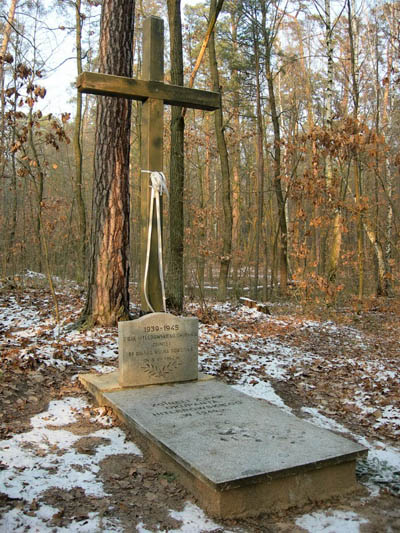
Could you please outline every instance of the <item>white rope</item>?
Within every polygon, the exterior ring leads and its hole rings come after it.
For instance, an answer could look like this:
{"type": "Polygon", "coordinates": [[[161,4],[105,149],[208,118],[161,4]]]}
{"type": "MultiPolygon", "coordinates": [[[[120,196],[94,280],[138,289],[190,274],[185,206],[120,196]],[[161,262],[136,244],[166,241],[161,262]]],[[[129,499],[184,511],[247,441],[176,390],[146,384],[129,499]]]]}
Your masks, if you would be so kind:
{"type": "Polygon", "coordinates": [[[147,282],[149,267],[151,244],[151,238],[153,223],[154,198],[156,202],[157,231],[158,241],[158,264],[162,295],[163,307],[164,312],[166,312],[166,304],[165,289],[163,271],[162,246],[161,223],[161,211],[160,196],[165,192],[168,196],[168,192],[165,175],[161,172],[157,171],[142,170],[142,172],[150,174],[151,188],[150,207],[146,259],[144,277],[144,292],[145,300],[149,308],[153,313],[155,311],[149,300],[147,289],[147,282]]]}

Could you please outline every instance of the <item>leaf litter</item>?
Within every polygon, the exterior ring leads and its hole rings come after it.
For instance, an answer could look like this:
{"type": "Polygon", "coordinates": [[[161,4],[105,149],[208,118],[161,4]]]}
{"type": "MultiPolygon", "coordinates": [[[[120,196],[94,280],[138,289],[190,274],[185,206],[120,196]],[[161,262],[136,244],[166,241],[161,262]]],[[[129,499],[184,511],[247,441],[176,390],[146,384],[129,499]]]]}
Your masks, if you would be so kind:
{"type": "Polygon", "coordinates": [[[194,304],[188,305],[187,312],[200,317],[199,362],[201,371],[216,376],[247,394],[266,400],[286,411],[356,440],[370,449],[368,459],[359,463],[356,473],[365,490],[350,501],[337,501],[252,519],[215,522],[204,514],[174,476],[150,458],[143,456],[127,432],[107,409],[93,407],[76,379],[78,373],[90,371],[109,372],[117,367],[117,328],[98,328],[92,331],[68,331],[67,327],[77,319],[82,305],[81,289],[73,284],[58,281],[57,292],[64,319],[58,327],[53,321],[50,295],[37,281],[34,272],[25,278],[23,290],[0,289],[0,531],[68,532],[73,531],[166,531],[175,532],[282,531],[344,532],[400,530],[400,452],[398,441],[400,430],[400,406],[398,368],[400,348],[399,311],[392,308],[363,311],[362,316],[345,309],[328,318],[322,315],[310,316],[298,309],[290,311],[276,304],[268,304],[271,316],[242,305],[209,305],[209,319],[202,321],[202,310],[194,304]]]}

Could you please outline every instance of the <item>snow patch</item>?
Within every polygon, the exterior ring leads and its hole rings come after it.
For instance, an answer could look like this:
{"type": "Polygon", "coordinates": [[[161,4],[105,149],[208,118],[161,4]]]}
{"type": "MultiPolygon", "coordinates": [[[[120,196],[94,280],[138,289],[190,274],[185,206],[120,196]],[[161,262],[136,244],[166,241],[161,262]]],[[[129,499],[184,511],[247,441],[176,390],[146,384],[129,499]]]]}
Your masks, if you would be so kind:
{"type": "Polygon", "coordinates": [[[334,420],[327,417],[323,415],[315,408],[302,407],[301,411],[310,415],[308,421],[317,426],[328,430],[335,431],[342,433],[350,433],[350,431],[344,426],[334,420]]]}
{"type": "Polygon", "coordinates": [[[29,531],[40,533],[94,533],[100,531],[123,533],[124,530],[114,521],[104,518],[93,512],[88,513],[88,518],[80,521],[72,520],[70,524],[66,527],[56,527],[50,523],[52,518],[59,510],[47,505],[42,505],[36,512],[36,516],[31,516],[21,513],[20,509],[16,508],[6,513],[0,521],[0,531],[18,533],[25,533],[29,531]]]}
{"type": "Polygon", "coordinates": [[[358,461],[357,466],[357,471],[363,484],[370,490],[371,496],[377,496],[382,488],[386,487],[391,489],[395,493],[400,494],[400,447],[393,447],[381,441],[376,441],[370,442],[365,437],[357,435],[351,432],[344,426],[318,412],[316,408],[304,408],[303,406],[302,411],[311,415],[309,421],[320,427],[349,435],[356,441],[368,449],[368,457],[362,461],[358,461]],[[367,480],[361,479],[364,474],[367,480]]]}
{"type": "Polygon", "coordinates": [[[244,378],[241,383],[231,386],[241,392],[253,397],[265,400],[288,413],[292,415],[292,409],[285,404],[281,398],[281,397],[276,394],[272,386],[269,382],[261,381],[254,384],[247,383],[244,378]]]}
{"type": "MultiPolygon", "coordinates": [[[[80,453],[72,446],[83,437],[62,428],[76,421],[79,414],[88,406],[82,398],[67,398],[50,402],[48,410],[30,419],[33,429],[26,433],[15,435],[11,439],[0,441],[0,460],[7,468],[0,470],[0,490],[10,498],[22,499],[29,503],[38,498],[47,490],[53,488],[68,490],[80,486],[88,496],[100,497],[106,494],[101,481],[97,474],[100,468],[100,462],[109,455],[128,454],[141,455],[141,451],[133,443],[126,441],[124,433],[118,428],[101,429],[86,436],[106,439],[106,443],[99,445],[93,455],[80,453]]],[[[53,515],[50,507],[41,505],[34,516],[29,516],[23,513],[11,511],[5,514],[0,522],[0,530],[9,531],[24,531],[29,528],[40,531],[47,531],[45,522],[49,520],[49,514],[53,515]]],[[[68,528],[60,528],[56,531],[96,531],[99,517],[93,514],[86,525],[72,523],[68,528]]],[[[122,531],[114,528],[109,531],[122,531]]]]}
{"type": "Polygon", "coordinates": [[[360,525],[368,523],[368,520],[365,519],[350,511],[342,511],[338,510],[327,513],[323,512],[316,512],[308,515],[304,515],[296,520],[296,524],[310,533],[360,533],[360,525]]]}

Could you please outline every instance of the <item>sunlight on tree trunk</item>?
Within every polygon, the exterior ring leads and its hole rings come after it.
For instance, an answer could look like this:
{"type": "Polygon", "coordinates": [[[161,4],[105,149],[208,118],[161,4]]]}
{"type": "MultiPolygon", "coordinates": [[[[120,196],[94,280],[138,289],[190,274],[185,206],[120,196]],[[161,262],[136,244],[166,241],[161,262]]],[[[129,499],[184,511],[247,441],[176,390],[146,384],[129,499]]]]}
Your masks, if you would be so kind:
{"type": "MultiPolygon", "coordinates": [[[[87,303],[81,319],[85,326],[89,327],[95,324],[106,326],[115,325],[118,320],[125,320],[129,318],[129,295],[128,291],[129,277],[129,162],[131,102],[126,99],[100,96],[97,104],[93,202],[92,214],[93,218],[88,283],[87,303]]],[[[134,0],[105,0],[102,8],[100,54],[100,72],[122,76],[132,77],[132,46],[134,27],[134,0]]]]}

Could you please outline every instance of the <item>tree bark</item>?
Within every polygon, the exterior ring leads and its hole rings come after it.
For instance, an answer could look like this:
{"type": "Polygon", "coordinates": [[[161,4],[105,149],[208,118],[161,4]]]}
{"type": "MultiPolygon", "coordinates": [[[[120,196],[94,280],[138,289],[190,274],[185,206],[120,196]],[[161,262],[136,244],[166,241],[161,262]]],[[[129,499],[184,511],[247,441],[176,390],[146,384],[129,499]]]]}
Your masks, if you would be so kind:
{"type": "MultiPolygon", "coordinates": [[[[393,219],[394,215],[392,202],[395,190],[394,185],[394,178],[389,158],[389,154],[385,154],[386,187],[388,202],[386,217],[385,232],[386,242],[384,258],[387,268],[387,272],[382,289],[382,295],[387,296],[392,296],[392,284],[391,280],[392,268],[391,264],[393,257],[392,241],[393,237],[393,219]]],[[[383,97],[382,122],[382,129],[386,138],[393,117],[390,94],[392,90],[393,57],[395,53],[395,48],[394,39],[397,20],[394,4],[390,4],[388,16],[388,21],[390,29],[390,39],[388,40],[386,53],[387,57],[386,80],[383,97]]]]}
{"type": "MultiPolygon", "coordinates": [[[[81,136],[82,114],[82,94],[77,90],[76,97],[76,107],[73,142],[75,162],[75,170],[74,189],[75,199],[78,211],[79,237],[78,249],[79,249],[80,267],[79,272],[85,273],[86,267],[86,210],[83,197],[82,184],[82,157],[81,136]]],[[[81,0],[76,0],[75,6],[76,18],[76,57],[77,71],[78,77],[82,72],[82,58],[81,35],[82,26],[81,11],[81,0]]]]}
{"type": "Polygon", "coordinates": [[[392,294],[387,286],[387,281],[388,276],[388,267],[385,260],[385,256],[383,248],[379,240],[378,239],[376,231],[367,219],[363,217],[362,221],[365,231],[370,242],[373,247],[377,263],[378,276],[377,291],[377,296],[388,296],[392,294]]]}
{"type": "MultiPolygon", "coordinates": [[[[325,0],[324,6],[325,10],[325,16],[324,20],[325,30],[325,41],[327,60],[327,68],[326,91],[324,116],[326,129],[332,131],[333,81],[333,44],[330,0],[325,0]]],[[[327,242],[329,238],[329,230],[323,243],[322,255],[322,259],[327,278],[328,283],[335,283],[339,264],[341,245],[341,213],[339,207],[334,207],[334,219],[331,245],[328,252],[327,242]]],[[[328,153],[325,158],[325,177],[328,193],[328,199],[331,207],[333,207],[332,189],[333,185],[333,172],[331,155],[328,153]]]]}
{"type": "MultiPolygon", "coordinates": [[[[19,0],[12,0],[10,6],[8,15],[3,34],[2,44],[0,50],[0,55],[3,59],[7,51],[9,41],[11,33],[12,26],[14,21],[16,7],[19,0]]],[[[4,76],[4,64],[2,60],[0,63],[0,80],[1,86],[3,86],[4,76]]]]}
{"type": "MultiPolygon", "coordinates": [[[[222,201],[224,218],[223,219],[223,238],[222,249],[220,259],[220,265],[217,298],[221,301],[225,301],[227,294],[227,290],[229,270],[231,260],[232,246],[232,213],[230,183],[230,173],[227,149],[225,140],[223,120],[222,101],[221,102],[221,107],[215,111],[215,125],[217,145],[220,158],[222,181],[222,201]]],[[[215,44],[215,29],[211,35],[209,43],[209,48],[210,70],[213,89],[216,92],[220,92],[219,78],[215,44]]],[[[211,0],[210,5],[210,19],[212,19],[217,7],[216,0],[211,0]]]]}
{"type": "MultiPolygon", "coordinates": [[[[353,164],[355,194],[357,206],[357,239],[358,261],[358,297],[361,302],[364,291],[364,236],[363,231],[364,223],[362,209],[362,178],[361,167],[358,154],[356,154],[353,164]]],[[[354,106],[353,115],[356,126],[358,122],[359,96],[359,76],[358,57],[357,32],[354,15],[354,0],[347,0],[348,16],[348,26],[350,53],[352,88],[353,104],[354,106]]],[[[379,265],[379,256],[377,259],[379,265]]],[[[376,246],[373,250],[376,251],[376,246]]]]}
{"type": "MultiPolygon", "coordinates": [[[[10,219],[10,223],[8,233],[8,241],[6,255],[6,267],[8,268],[14,255],[15,238],[17,226],[17,200],[18,196],[17,185],[17,176],[16,155],[14,151],[11,155],[11,193],[10,212],[11,210],[10,219]]],[[[16,140],[17,126],[13,120],[11,139],[11,143],[13,146],[16,140]]],[[[13,111],[14,117],[17,110],[17,104],[18,100],[17,93],[15,93],[13,103],[13,111]]],[[[15,261],[13,261],[13,274],[15,269],[15,261]]]]}
{"type": "Polygon", "coordinates": [[[3,96],[4,84],[4,57],[6,56],[13,23],[14,22],[16,6],[17,6],[18,0],[12,0],[10,6],[7,20],[4,29],[2,42],[0,50],[0,79],[1,107],[0,141],[1,155],[1,164],[2,172],[4,172],[4,167],[6,163],[6,158],[2,155],[5,153],[4,146],[5,120],[4,122],[4,100],[3,96]]]}
{"type": "Polygon", "coordinates": [[[264,179],[264,166],[263,143],[264,138],[263,129],[261,98],[260,67],[260,55],[258,37],[256,30],[254,30],[253,34],[255,58],[256,95],[256,164],[257,186],[257,214],[255,236],[255,269],[254,276],[253,299],[257,300],[258,296],[259,269],[260,265],[260,244],[262,236],[263,207],[264,179]]]}
{"type": "MultiPolygon", "coordinates": [[[[177,312],[182,312],[184,293],[184,269],[183,265],[184,237],[184,210],[183,206],[184,196],[184,118],[182,112],[182,107],[172,106],[171,117],[170,184],[169,209],[170,224],[169,229],[169,243],[167,297],[169,306],[177,312]]],[[[183,86],[184,82],[183,69],[181,6],[180,0],[167,0],[170,36],[171,84],[183,86]]]]}
{"type": "Polygon", "coordinates": [[[272,42],[268,38],[267,31],[264,26],[265,54],[266,52],[265,64],[268,89],[269,102],[274,135],[273,160],[274,168],[273,177],[273,185],[277,201],[281,244],[280,249],[280,290],[283,294],[287,291],[288,266],[287,226],[285,208],[285,200],[282,188],[281,177],[281,140],[279,120],[276,103],[271,62],[272,42]]]}
{"type": "Polygon", "coordinates": [[[28,144],[31,151],[31,157],[34,162],[33,168],[36,168],[36,172],[31,174],[33,184],[36,198],[36,217],[35,230],[38,243],[39,256],[38,257],[38,264],[39,272],[42,272],[43,263],[42,262],[43,236],[42,215],[43,199],[45,174],[33,135],[33,114],[32,107],[30,106],[28,118],[28,144]]]}
{"type": "MultiPolygon", "coordinates": [[[[240,104],[240,85],[239,72],[236,66],[239,60],[238,27],[241,19],[233,12],[231,12],[231,29],[233,53],[233,59],[231,68],[232,76],[233,104],[232,114],[233,126],[236,136],[233,141],[232,152],[232,244],[233,250],[240,251],[240,237],[241,233],[240,228],[241,223],[240,210],[240,194],[241,190],[240,179],[241,155],[241,145],[240,104]]],[[[233,277],[233,283],[236,290],[239,265],[238,261],[239,253],[234,253],[232,259],[233,277]]]]}
{"type": "MultiPolygon", "coordinates": [[[[128,99],[100,96],[98,100],[96,120],[96,138],[95,145],[91,243],[87,299],[82,318],[87,327],[97,324],[104,326],[116,325],[117,321],[129,318],[129,295],[128,291],[129,275],[128,251],[129,247],[129,160],[131,103],[128,99]]],[[[104,0],[102,8],[100,43],[100,62],[99,71],[102,73],[132,77],[132,49],[135,0],[104,0]]]]}

